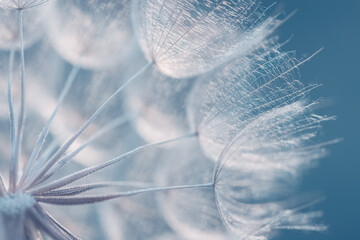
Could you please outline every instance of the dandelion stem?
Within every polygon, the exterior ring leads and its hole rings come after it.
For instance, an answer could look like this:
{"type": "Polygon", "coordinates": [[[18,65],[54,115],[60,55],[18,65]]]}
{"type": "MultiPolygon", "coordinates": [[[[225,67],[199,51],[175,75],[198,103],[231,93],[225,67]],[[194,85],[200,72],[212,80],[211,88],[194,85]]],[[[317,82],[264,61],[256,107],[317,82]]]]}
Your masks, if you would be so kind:
{"type": "MultiPolygon", "coordinates": [[[[89,175],[109,166],[119,162],[135,154],[148,148],[150,148],[181,140],[186,138],[193,137],[197,135],[196,133],[191,133],[193,134],[188,134],[180,137],[159,142],[155,143],[147,144],[136,148],[130,151],[112,159],[94,166],[79,171],[55,181],[36,189],[30,190],[29,193],[32,194],[39,194],[53,190],[69,184],[77,180],[89,175]]],[[[31,185],[24,190],[28,190],[33,186],[31,185]]]]}
{"type": "Polygon", "coordinates": [[[52,114],[48,120],[41,133],[29,159],[24,170],[24,172],[19,183],[21,186],[28,176],[29,172],[32,168],[35,160],[37,159],[43,145],[47,137],[54,118],[55,118],[56,115],[64,100],[72,86],[73,83],[79,71],[79,67],[75,66],[74,65],[68,77],[65,85],[62,91],[58,100],[55,108],[52,114]]]}
{"type": "Polygon", "coordinates": [[[131,191],[123,192],[115,194],[96,196],[72,197],[34,197],[37,201],[51,204],[68,205],[78,205],[95,203],[117,198],[134,196],[145,193],[164,191],[180,189],[206,188],[213,187],[213,183],[208,183],[204,184],[184,185],[152,188],[143,189],[131,191]]]}
{"type": "Polygon", "coordinates": [[[24,239],[24,229],[23,225],[25,221],[25,213],[20,213],[20,214],[16,216],[16,222],[19,224],[15,224],[13,229],[12,230],[14,234],[14,240],[20,240],[24,239]]]}
{"type": "Polygon", "coordinates": [[[19,162],[19,154],[21,149],[21,145],[24,123],[25,125],[25,68],[24,47],[23,24],[23,11],[20,9],[18,12],[20,40],[21,58],[20,70],[21,88],[21,94],[20,113],[18,121],[18,125],[16,134],[15,143],[14,141],[15,147],[14,152],[10,160],[9,186],[9,190],[13,192],[15,191],[18,172],[19,162]]]}
{"type": "Polygon", "coordinates": [[[131,77],[126,81],[98,108],[95,112],[84,124],[61,148],[52,156],[38,173],[34,176],[33,180],[29,182],[28,186],[32,185],[34,183],[44,175],[61,157],[68,149],[72,144],[87,128],[102,112],[109,103],[114,98],[128,85],[135,79],[150,66],[151,66],[152,63],[148,63],[145,65],[140,69],[131,77]]]}

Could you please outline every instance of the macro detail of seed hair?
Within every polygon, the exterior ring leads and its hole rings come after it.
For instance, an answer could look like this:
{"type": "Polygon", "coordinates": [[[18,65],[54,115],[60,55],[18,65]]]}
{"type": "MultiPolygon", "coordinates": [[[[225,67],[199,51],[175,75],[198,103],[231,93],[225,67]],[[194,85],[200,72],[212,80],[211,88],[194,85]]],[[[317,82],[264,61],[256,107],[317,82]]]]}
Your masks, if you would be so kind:
{"type": "Polygon", "coordinates": [[[300,81],[300,68],[318,54],[321,50],[299,59],[294,52],[281,50],[287,42],[278,38],[275,32],[291,16],[277,12],[275,4],[267,6],[255,0],[0,0],[0,240],[93,239],[129,240],[152,239],[226,239],[259,240],[275,239],[282,230],[323,231],[328,227],[321,220],[322,212],[313,206],[324,198],[320,193],[303,193],[296,190],[303,173],[327,154],[326,146],[338,141],[325,139],[321,125],[336,118],[315,113],[321,106],[321,100],[313,101],[309,95],[320,84],[305,84],[300,81]]]}

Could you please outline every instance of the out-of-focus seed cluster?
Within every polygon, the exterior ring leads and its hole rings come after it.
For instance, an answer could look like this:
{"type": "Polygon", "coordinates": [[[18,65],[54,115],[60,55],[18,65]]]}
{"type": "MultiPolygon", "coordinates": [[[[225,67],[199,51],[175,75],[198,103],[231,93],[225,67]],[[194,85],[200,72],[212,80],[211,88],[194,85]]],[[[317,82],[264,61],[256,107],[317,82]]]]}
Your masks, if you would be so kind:
{"type": "Polygon", "coordinates": [[[264,240],[274,238],[280,229],[322,231],[327,227],[320,223],[321,212],[312,210],[312,205],[322,198],[314,194],[299,194],[294,190],[303,171],[311,167],[326,154],[325,146],[336,141],[325,141],[319,138],[322,122],[335,118],[314,113],[319,104],[309,99],[309,94],[317,85],[300,83],[299,67],[313,57],[297,59],[294,52],[285,52],[274,32],[287,18],[274,11],[274,6],[264,6],[256,0],[0,0],[0,239],[28,240],[55,239],[188,239],[223,239],[264,240]]]}

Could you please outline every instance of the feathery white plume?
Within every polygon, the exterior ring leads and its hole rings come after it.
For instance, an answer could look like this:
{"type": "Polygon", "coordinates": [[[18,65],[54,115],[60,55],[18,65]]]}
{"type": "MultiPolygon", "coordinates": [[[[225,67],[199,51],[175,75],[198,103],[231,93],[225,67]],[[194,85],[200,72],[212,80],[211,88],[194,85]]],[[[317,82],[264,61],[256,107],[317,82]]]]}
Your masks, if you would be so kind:
{"type": "Polygon", "coordinates": [[[274,17],[265,17],[265,9],[261,8],[258,1],[250,0],[211,0],[200,1],[188,0],[181,1],[167,0],[163,1],[155,0],[142,1],[134,1],[133,12],[134,28],[141,46],[148,61],[152,62],[165,74],[177,78],[191,77],[208,71],[234,57],[242,57],[258,47],[261,43],[281,22],[274,17]]]}
{"type": "Polygon", "coordinates": [[[288,105],[306,97],[307,93],[317,86],[311,85],[305,86],[299,81],[298,68],[303,62],[299,62],[294,56],[294,52],[282,52],[276,47],[266,45],[264,48],[244,58],[242,58],[226,66],[221,71],[216,71],[198,82],[194,88],[188,104],[188,115],[194,131],[198,131],[200,142],[207,156],[217,161],[220,153],[229,142],[234,138],[237,133],[241,131],[263,114],[275,108],[288,105]]]}

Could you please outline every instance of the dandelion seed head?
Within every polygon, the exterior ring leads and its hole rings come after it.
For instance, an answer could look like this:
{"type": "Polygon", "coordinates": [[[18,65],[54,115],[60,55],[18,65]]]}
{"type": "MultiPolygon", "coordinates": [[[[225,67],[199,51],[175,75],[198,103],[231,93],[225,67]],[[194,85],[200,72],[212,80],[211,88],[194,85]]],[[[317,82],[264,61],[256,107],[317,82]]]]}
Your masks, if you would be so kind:
{"type": "Polygon", "coordinates": [[[0,197],[0,213],[4,214],[5,215],[18,215],[24,213],[28,209],[32,207],[36,202],[34,198],[28,194],[20,192],[19,192],[12,194],[8,194],[4,196],[0,197]]]}
{"type": "Polygon", "coordinates": [[[264,9],[257,0],[137,0],[133,1],[95,0],[52,0],[45,8],[38,8],[45,0],[0,1],[3,21],[0,25],[0,48],[11,51],[0,53],[0,74],[5,107],[0,110],[1,151],[8,154],[1,159],[0,194],[0,239],[77,239],[72,230],[87,239],[159,239],[166,237],[176,239],[221,239],[266,240],[273,238],[280,229],[321,231],[327,228],[319,222],[321,211],[303,211],[317,202],[318,196],[294,196],[296,186],[304,170],[312,166],[327,153],[326,146],[332,142],[324,142],[318,137],[322,123],[335,118],[314,114],[317,103],[309,100],[308,93],[318,85],[305,85],[300,82],[299,67],[311,58],[297,59],[294,52],[284,52],[276,37],[269,37],[282,22],[278,15],[269,16],[270,7],[264,9]],[[78,216],[77,211],[63,211],[67,205],[88,205],[110,200],[109,205],[91,205],[78,216]],[[27,13],[43,10],[47,24],[36,26],[27,13]],[[71,231],[61,224],[56,219],[69,226],[71,231]],[[139,44],[132,40],[133,33],[139,44]],[[42,38],[44,32],[48,38],[42,38]]]}

